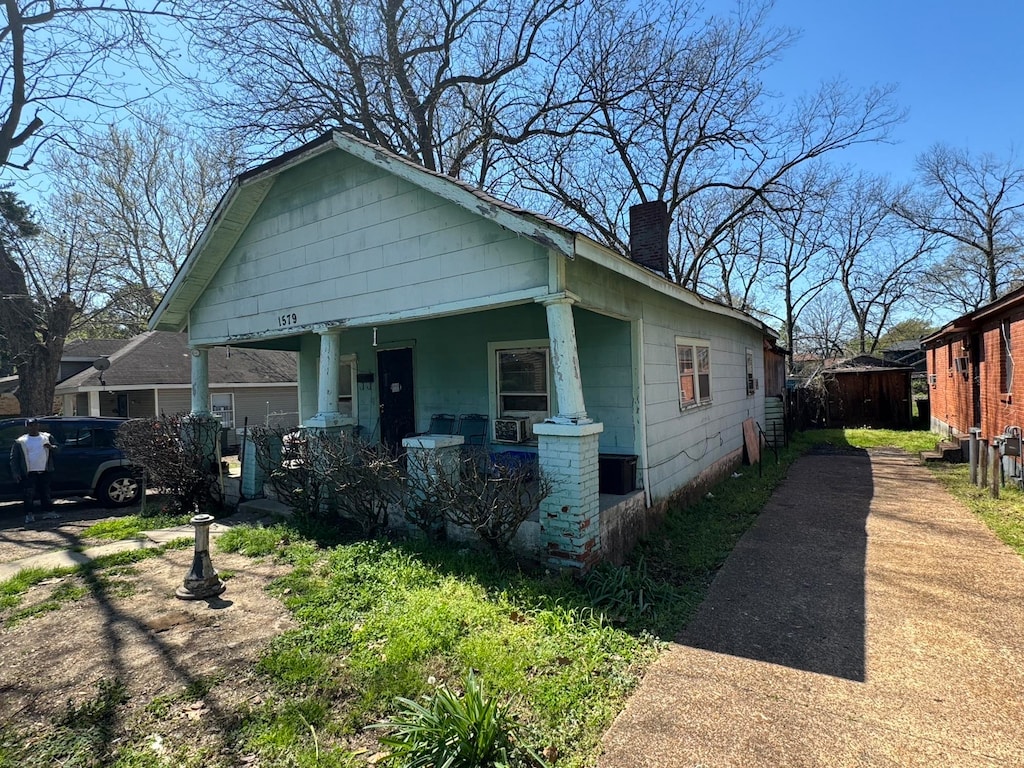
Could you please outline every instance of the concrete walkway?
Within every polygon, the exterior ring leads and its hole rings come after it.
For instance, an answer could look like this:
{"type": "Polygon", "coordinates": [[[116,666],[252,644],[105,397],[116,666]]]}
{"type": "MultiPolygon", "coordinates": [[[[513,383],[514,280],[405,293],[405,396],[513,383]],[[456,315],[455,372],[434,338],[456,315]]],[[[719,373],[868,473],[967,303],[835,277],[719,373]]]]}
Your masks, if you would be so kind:
{"type": "MultiPolygon", "coordinates": [[[[86,564],[100,557],[126,551],[159,547],[173,540],[183,538],[193,539],[196,531],[191,524],[142,532],[136,537],[82,549],[59,546],[41,547],[29,538],[21,547],[7,547],[16,552],[20,548],[23,553],[0,563],[0,582],[10,579],[22,571],[34,568],[51,569],[70,568],[86,564]]],[[[290,516],[290,509],[275,501],[266,499],[256,499],[240,505],[236,514],[210,525],[210,535],[211,541],[237,524],[272,524],[274,520],[290,516]]],[[[41,519],[48,517],[57,518],[57,514],[39,515],[41,519]]]]}
{"type": "Polygon", "coordinates": [[[679,639],[657,662],[604,738],[599,768],[725,768],[821,768],[827,766],[1024,767],[1024,561],[948,495],[915,459],[891,451],[841,455],[810,455],[798,461],[753,528],[744,536],[716,579],[704,604],[679,639]]]}

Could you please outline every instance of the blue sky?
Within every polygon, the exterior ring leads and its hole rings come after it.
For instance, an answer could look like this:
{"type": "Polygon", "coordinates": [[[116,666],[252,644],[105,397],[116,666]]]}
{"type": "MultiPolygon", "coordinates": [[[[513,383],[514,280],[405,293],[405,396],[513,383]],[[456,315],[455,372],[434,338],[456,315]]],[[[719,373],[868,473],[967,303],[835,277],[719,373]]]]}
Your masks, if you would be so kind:
{"type": "Polygon", "coordinates": [[[801,37],[764,79],[771,89],[792,96],[813,89],[820,80],[840,75],[855,87],[887,82],[898,85],[897,100],[910,111],[908,120],[893,133],[898,145],[855,148],[836,158],[873,173],[888,173],[897,181],[909,181],[913,174],[914,158],[936,141],[969,149],[972,153],[989,152],[1005,159],[1014,148],[1024,148],[1021,136],[1024,113],[1024,52],[1024,3],[1014,0],[797,0],[777,0],[770,17],[775,24],[801,30],[801,37]]]}

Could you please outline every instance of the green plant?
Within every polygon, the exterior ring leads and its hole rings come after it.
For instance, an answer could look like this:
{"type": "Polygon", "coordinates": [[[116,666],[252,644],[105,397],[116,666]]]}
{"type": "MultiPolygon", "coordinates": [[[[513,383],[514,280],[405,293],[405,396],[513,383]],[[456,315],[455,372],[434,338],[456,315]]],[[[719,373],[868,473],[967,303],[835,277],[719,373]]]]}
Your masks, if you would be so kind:
{"type": "Polygon", "coordinates": [[[134,538],[144,531],[187,524],[190,519],[190,515],[179,515],[161,514],[143,515],[128,515],[113,519],[100,521],[85,529],[82,533],[82,537],[115,540],[120,540],[134,538]]]}
{"type": "Polygon", "coordinates": [[[485,694],[482,684],[474,672],[470,671],[463,681],[464,692],[461,696],[443,685],[437,687],[432,694],[424,697],[424,703],[405,698],[398,698],[399,713],[390,719],[370,726],[391,731],[379,741],[391,750],[391,761],[406,768],[483,768],[531,764],[540,760],[531,752],[515,744],[514,734],[518,726],[511,714],[509,705],[485,694]]]}
{"type": "Polygon", "coordinates": [[[605,563],[592,570],[585,578],[583,584],[595,607],[605,609],[610,612],[609,619],[614,620],[624,620],[628,617],[638,617],[647,614],[655,614],[659,605],[663,604],[672,597],[672,590],[670,586],[653,578],[648,572],[645,560],[641,554],[635,565],[616,566],[605,563]]]}

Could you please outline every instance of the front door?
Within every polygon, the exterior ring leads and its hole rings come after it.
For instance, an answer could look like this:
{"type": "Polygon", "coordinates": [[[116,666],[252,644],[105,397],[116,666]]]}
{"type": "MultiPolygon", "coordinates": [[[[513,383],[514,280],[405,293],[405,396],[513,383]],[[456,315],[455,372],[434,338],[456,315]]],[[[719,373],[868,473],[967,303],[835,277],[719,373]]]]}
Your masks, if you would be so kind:
{"type": "Polygon", "coordinates": [[[412,352],[411,347],[378,351],[378,370],[381,437],[382,442],[396,453],[400,450],[402,438],[415,431],[412,352]]]}

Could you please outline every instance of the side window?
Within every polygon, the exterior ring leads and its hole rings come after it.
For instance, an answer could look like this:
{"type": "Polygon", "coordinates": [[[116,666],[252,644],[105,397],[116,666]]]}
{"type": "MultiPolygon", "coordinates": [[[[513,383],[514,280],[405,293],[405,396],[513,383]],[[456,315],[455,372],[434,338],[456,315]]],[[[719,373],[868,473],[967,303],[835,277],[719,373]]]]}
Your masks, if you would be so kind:
{"type": "Polygon", "coordinates": [[[498,417],[527,416],[543,419],[550,414],[549,352],[546,348],[499,349],[496,354],[498,417]]]}
{"type": "Polygon", "coordinates": [[[100,448],[110,448],[114,447],[114,443],[116,430],[110,429],[96,429],[92,431],[93,446],[100,448]]]}
{"type": "Polygon", "coordinates": [[[19,424],[15,424],[0,428],[0,461],[6,462],[12,446],[19,436],[25,433],[24,427],[19,424]]]}
{"type": "Polygon", "coordinates": [[[93,431],[89,428],[83,427],[76,429],[71,429],[66,431],[66,438],[63,442],[63,446],[68,447],[91,447],[93,444],[93,431]]]}
{"type": "Polygon", "coordinates": [[[712,388],[710,342],[707,340],[676,337],[676,344],[679,385],[679,406],[681,410],[689,407],[712,402],[712,388]]]}
{"type": "Polygon", "coordinates": [[[753,350],[746,348],[745,355],[746,381],[746,392],[747,396],[754,396],[756,389],[756,385],[754,365],[754,359],[753,350]]]}

